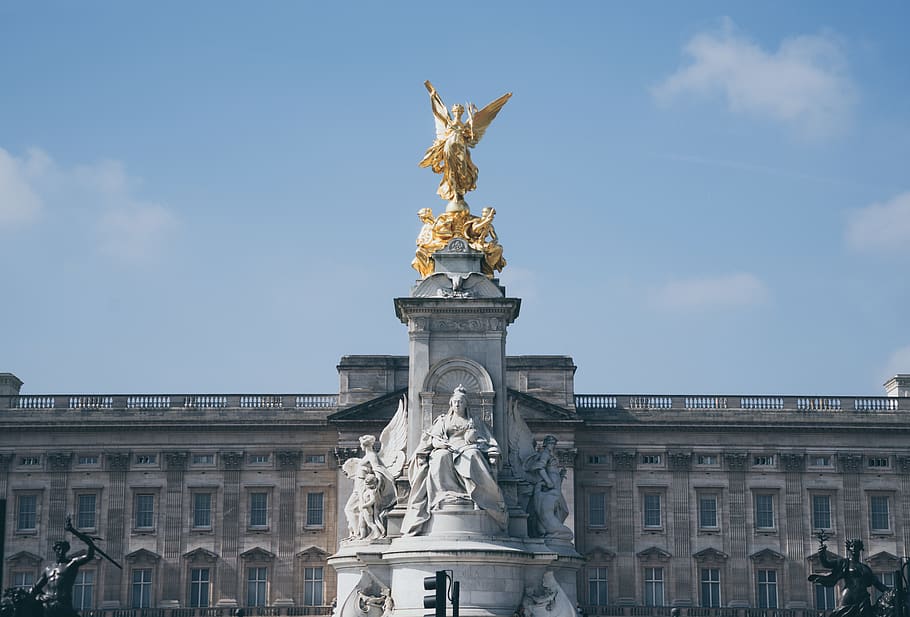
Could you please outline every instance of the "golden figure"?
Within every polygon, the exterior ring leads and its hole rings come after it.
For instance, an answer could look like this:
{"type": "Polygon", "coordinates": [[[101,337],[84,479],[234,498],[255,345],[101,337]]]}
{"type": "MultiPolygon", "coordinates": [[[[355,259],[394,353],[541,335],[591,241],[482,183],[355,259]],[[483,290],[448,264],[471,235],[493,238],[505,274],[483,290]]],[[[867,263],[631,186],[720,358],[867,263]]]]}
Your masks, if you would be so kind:
{"type": "Polygon", "coordinates": [[[492,208],[484,208],[480,217],[474,216],[466,209],[443,213],[435,218],[430,208],[423,208],[417,214],[423,225],[416,241],[417,249],[412,265],[424,279],[435,272],[435,264],[432,257],[435,252],[445,247],[452,238],[457,237],[464,238],[473,249],[484,253],[484,259],[481,264],[482,273],[492,278],[494,270],[500,271],[507,265],[492,222],[496,210],[492,208]]]}
{"type": "Polygon", "coordinates": [[[469,104],[467,110],[459,104],[453,104],[450,115],[436,90],[430,82],[426,80],[425,85],[430,94],[430,99],[436,127],[436,138],[419,164],[420,167],[430,167],[434,173],[441,173],[442,177],[437,192],[442,198],[450,201],[447,211],[467,210],[467,206],[464,202],[464,194],[476,188],[478,169],[472,162],[469,149],[474,147],[479,142],[489,125],[511,96],[511,93],[505,94],[478,111],[474,104],[469,104]],[[462,116],[467,111],[468,116],[467,122],[462,122],[462,116]]]}
{"type": "Polygon", "coordinates": [[[495,213],[495,209],[490,207],[484,207],[480,217],[473,217],[466,222],[464,231],[471,247],[484,253],[484,260],[482,264],[482,272],[491,278],[494,270],[502,271],[506,264],[503,254],[503,248],[498,242],[498,238],[492,223],[495,213]]]}

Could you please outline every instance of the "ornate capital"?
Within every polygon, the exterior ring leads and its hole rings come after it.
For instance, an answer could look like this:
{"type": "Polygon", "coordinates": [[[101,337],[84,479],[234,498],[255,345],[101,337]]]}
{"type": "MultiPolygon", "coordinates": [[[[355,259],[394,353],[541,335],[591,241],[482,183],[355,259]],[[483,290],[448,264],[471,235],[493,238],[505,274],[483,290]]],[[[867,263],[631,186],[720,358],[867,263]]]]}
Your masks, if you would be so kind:
{"type": "Polygon", "coordinates": [[[12,454],[0,454],[0,472],[5,472],[9,471],[9,470],[13,456],[12,454]]]}
{"type": "Polygon", "coordinates": [[[634,471],[637,459],[637,454],[634,452],[625,451],[623,452],[613,452],[612,455],[613,466],[616,471],[634,471]]]}
{"type": "Polygon", "coordinates": [[[222,464],[224,470],[238,471],[241,469],[244,457],[243,452],[219,452],[219,458],[222,464]]]}
{"type": "MultiPolygon", "coordinates": [[[[906,456],[897,456],[897,460],[901,473],[910,473],[910,457],[906,456]]],[[[2,468],[2,465],[0,465],[0,468],[2,468]]]]}
{"type": "Polygon", "coordinates": [[[862,455],[854,453],[843,453],[838,455],[838,459],[840,460],[842,471],[846,473],[859,473],[862,468],[862,462],[863,458],[862,455]]]}
{"type": "Polygon", "coordinates": [[[276,456],[280,470],[298,470],[301,458],[301,453],[299,450],[293,451],[276,451],[276,456]]]}
{"type": "Polygon", "coordinates": [[[557,457],[558,462],[561,467],[574,468],[578,452],[577,448],[556,448],[555,452],[557,457]]]}
{"type": "Polygon", "coordinates": [[[108,470],[114,472],[125,472],[129,470],[130,461],[131,455],[127,452],[119,452],[115,453],[106,453],[107,465],[108,470]]]}
{"type": "Polygon", "coordinates": [[[673,471],[689,471],[691,468],[691,464],[692,456],[691,452],[668,452],[667,457],[669,469],[673,471]]]}
{"type": "Polygon", "coordinates": [[[749,455],[745,452],[726,452],[724,456],[727,468],[730,471],[744,471],[747,469],[749,461],[749,455]]]}
{"type": "Polygon", "coordinates": [[[170,452],[165,452],[164,456],[166,468],[167,471],[185,471],[187,467],[188,455],[187,451],[172,451],[170,452]]]}
{"type": "Polygon", "coordinates": [[[339,468],[348,460],[360,455],[360,447],[334,447],[333,453],[337,462],[339,468]]]}
{"type": "Polygon", "coordinates": [[[73,457],[73,453],[55,452],[51,452],[47,454],[47,459],[50,471],[55,472],[64,472],[69,470],[72,462],[73,457]]]}
{"type": "Polygon", "coordinates": [[[806,465],[805,454],[797,453],[783,453],[779,456],[786,472],[800,472],[805,470],[806,465]]]}

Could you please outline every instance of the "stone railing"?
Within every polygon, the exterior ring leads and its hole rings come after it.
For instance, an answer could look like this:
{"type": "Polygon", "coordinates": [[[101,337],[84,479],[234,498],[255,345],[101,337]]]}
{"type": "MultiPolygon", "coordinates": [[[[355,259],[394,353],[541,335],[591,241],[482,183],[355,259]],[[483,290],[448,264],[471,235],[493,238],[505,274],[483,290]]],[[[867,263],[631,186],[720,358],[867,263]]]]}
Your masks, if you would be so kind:
{"type": "Polygon", "coordinates": [[[575,399],[576,410],[582,414],[586,411],[710,411],[714,410],[737,411],[757,411],[859,413],[905,412],[910,411],[910,397],[833,397],[811,396],[753,396],[731,395],[626,395],[604,394],[576,394],[575,399]]]}
{"type": "MultiPolygon", "coordinates": [[[[728,608],[724,607],[712,608],[692,607],[688,608],[680,608],[680,617],[824,617],[831,612],[812,609],[771,609],[749,608],[728,608]]],[[[671,613],[671,607],[667,606],[611,606],[580,606],[583,616],[590,617],[602,616],[607,617],[669,617],[671,613]]]]}
{"type": "Polygon", "coordinates": [[[332,409],[337,406],[337,394],[296,394],[254,395],[244,394],[234,395],[212,394],[131,394],[127,395],[26,395],[11,397],[0,397],[0,409],[37,410],[135,410],[143,411],[158,410],[175,410],[235,409],[254,410],[272,409],[277,410],[321,410],[332,409]]]}
{"type": "MultiPolygon", "coordinates": [[[[85,610],[80,611],[81,617],[231,617],[235,614],[236,608],[219,607],[221,608],[156,608],[134,609],[107,609],[85,610]]],[[[333,606],[293,606],[291,607],[242,607],[245,617],[289,617],[322,616],[331,615],[333,606]]]]}

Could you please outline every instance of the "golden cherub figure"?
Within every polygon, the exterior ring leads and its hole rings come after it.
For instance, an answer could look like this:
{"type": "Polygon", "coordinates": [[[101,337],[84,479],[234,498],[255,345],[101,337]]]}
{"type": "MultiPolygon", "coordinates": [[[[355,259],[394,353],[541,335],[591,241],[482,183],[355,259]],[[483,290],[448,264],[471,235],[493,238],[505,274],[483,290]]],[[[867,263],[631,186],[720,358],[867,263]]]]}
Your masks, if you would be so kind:
{"type": "Polygon", "coordinates": [[[495,208],[483,208],[481,216],[473,216],[468,209],[444,212],[435,218],[430,208],[423,208],[417,214],[423,225],[416,240],[417,248],[412,265],[423,279],[435,272],[433,254],[446,246],[451,239],[457,237],[465,239],[471,248],[485,254],[481,266],[482,273],[489,277],[493,277],[494,271],[500,271],[507,265],[492,222],[495,215],[495,208]]]}
{"type": "Polygon", "coordinates": [[[476,188],[478,169],[472,161],[469,149],[474,147],[480,140],[490,124],[511,96],[511,92],[505,94],[479,110],[472,104],[468,104],[467,110],[459,104],[453,104],[450,115],[436,90],[430,82],[426,81],[425,86],[430,94],[430,99],[436,127],[436,138],[419,164],[420,167],[430,167],[434,173],[441,173],[442,177],[437,192],[442,198],[449,201],[448,211],[466,210],[467,206],[464,202],[464,194],[476,188]],[[468,116],[467,122],[462,122],[462,116],[467,111],[468,116]]]}

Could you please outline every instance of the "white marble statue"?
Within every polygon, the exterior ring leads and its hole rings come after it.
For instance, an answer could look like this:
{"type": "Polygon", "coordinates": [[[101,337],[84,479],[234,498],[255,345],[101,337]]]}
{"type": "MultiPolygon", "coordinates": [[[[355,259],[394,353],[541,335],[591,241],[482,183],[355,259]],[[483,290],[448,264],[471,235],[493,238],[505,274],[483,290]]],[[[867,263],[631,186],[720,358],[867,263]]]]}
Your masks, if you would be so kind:
{"type": "Polygon", "coordinates": [[[337,617],[391,617],[394,610],[394,604],[390,588],[373,576],[368,570],[364,569],[361,574],[361,579],[351,592],[337,612],[337,617]]]}
{"type": "Polygon", "coordinates": [[[395,505],[397,498],[395,480],[401,473],[405,459],[407,412],[406,400],[402,399],[395,415],[383,431],[380,438],[381,447],[379,453],[374,452],[375,438],[371,435],[361,436],[359,442],[364,455],[360,458],[351,458],[341,466],[346,475],[354,481],[353,491],[344,508],[348,526],[348,539],[361,540],[385,537],[387,532],[385,521],[389,510],[395,505]]]}
{"type": "Polygon", "coordinates": [[[475,508],[485,511],[503,530],[507,527],[508,517],[503,495],[494,476],[490,461],[499,455],[498,445],[486,424],[469,413],[466,389],[458,385],[450,399],[448,411],[437,418],[429,430],[424,433],[413,454],[409,465],[410,495],[401,530],[403,535],[417,535],[422,532],[433,511],[443,504],[473,504],[475,508]]]}
{"type": "Polygon", "coordinates": [[[522,617],[576,617],[576,609],[565,592],[556,580],[553,572],[548,570],[543,574],[540,587],[534,588],[526,588],[518,614],[522,617]]]}

